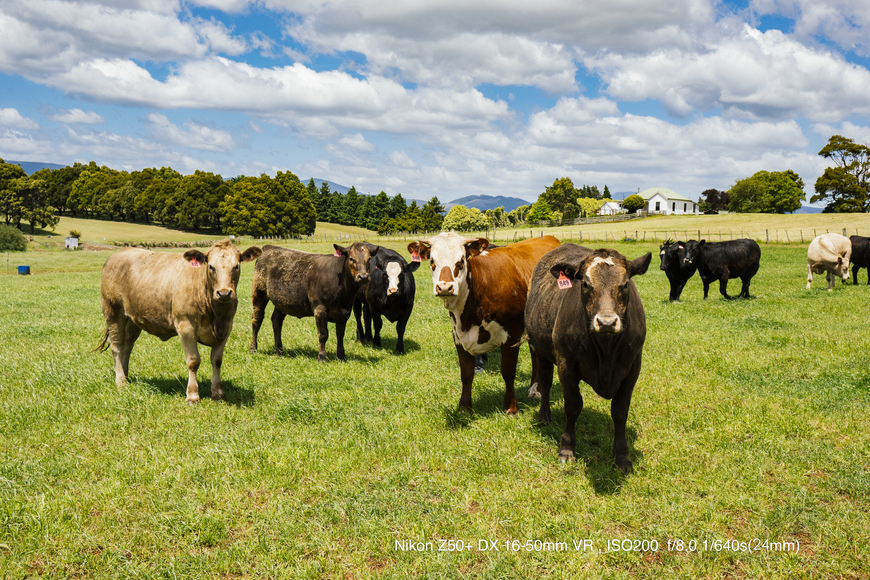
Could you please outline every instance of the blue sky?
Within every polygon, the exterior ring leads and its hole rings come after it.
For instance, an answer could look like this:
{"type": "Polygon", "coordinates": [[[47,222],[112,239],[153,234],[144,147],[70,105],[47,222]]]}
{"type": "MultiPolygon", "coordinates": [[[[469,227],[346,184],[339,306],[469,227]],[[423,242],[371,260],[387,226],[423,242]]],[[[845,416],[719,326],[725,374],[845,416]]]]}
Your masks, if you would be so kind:
{"type": "Polygon", "coordinates": [[[118,169],[170,166],[183,173],[205,170],[228,176],[290,170],[304,179],[313,176],[368,192],[401,193],[409,198],[450,200],[472,194],[507,195],[532,200],[558,177],[623,193],[662,185],[694,199],[707,188],[724,189],[757,171],[796,170],[810,193],[827,164],[817,153],[834,133],[870,144],[870,4],[864,0],[750,0],[742,2],[618,0],[605,4],[562,0],[479,0],[472,3],[456,0],[257,0],[5,0],[0,6],[0,158],[66,164],[93,161],[118,169]]]}

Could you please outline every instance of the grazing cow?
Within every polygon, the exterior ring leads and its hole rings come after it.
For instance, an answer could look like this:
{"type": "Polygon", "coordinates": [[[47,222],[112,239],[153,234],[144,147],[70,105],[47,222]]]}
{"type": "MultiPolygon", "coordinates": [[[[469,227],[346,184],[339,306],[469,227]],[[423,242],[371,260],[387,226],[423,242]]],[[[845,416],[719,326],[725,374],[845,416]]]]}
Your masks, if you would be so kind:
{"type": "MultiPolygon", "coordinates": [[[[460,409],[472,410],[471,388],[475,372],[475,356],[501,347],[501,373],[506,385],[503,408],[507,414],[516,414],[517,408],[514,384],[521,337],[524,331],[524,313],[529,281],[535,264],[547,252],[561,243],[554,236],[548,236],[526,240],[490,250],[487,238],[466,239],[454,232],[440,234],[425,241],[412,242],[408,246],[409,253],[430,261],[435,296],[441,298],[450,315],[453,326],[453,335],[460,365],[462,392],[459,404],[460,409]]],[[[537,388],[537,358],[532,353],[532,390],[537,388]]]]}
{"type": "Polygon", "coordinates": [[[253,307],[251,352],[255,352],[258,346],[257,335],[263,321],[267,304],[271,300],[274,305],[272,320],[276,354],[284,354],[281,333],[284,319],[288,314],[300,318],[314,316],[317,328],[319,343],[318,361],[323,362],[327,360],[325,345],[328,338],[328,321],[335,324],[337,344],[336,355],[339,360],[346,361],[343,339],[348,318],[352,312],[353,302],[361,286],[369,281],[369,260],[378,250],[363,242],[356,242],[347,248],[334,244],[335,255],[320,255],[268,245],[263,247],[263,254],[257,261],[254,273],[252,297],[253,307]]]}
{"type": "Polygon", "coordinates": [[[737,298],[750,299],[749,289],[750,281],[759,269],[760,257],[760,248],[754,240],[748,239],[738,239],[729,241],[708,243],[704,240],[698,241],[692,240],[686,243],[686,255],[683,261],[690,265],[696,266],[703,283],[704,291],[704,299],[707,299],[710,284],[715,281],[719,281],[720,292],[725,299],[730,300],[737,298]],[[742,282],[742,289],[736,297],[728,296],[727,291],[728,279],[740,278],[742,282]]]}
{"type": "Polygon", "coordinates": [[[573,244],[566,244],[544,255],[536,267],[530,285],[525,317],[530,346],[538,357],[542,400],[538,418],[544,423],[550,420],[550,392],[555,364],[563,391],[566,423],[560,442],[559,458],[563,461],[574,459],[575,424],[584,404],[578,387],[581,380],[589,384],[598,395],[611,401],[611,414],[614,424],[613,454],[617,466],[627,473],[632,471],[625,431],[632,394],[639,375],[646,332],[645,311],[632,277],[646,273],[651,260],[651,252],[631,262],[612,248],[594,250],[573,244]]]}
{"type": "Polygon", "coordinates": [[[868,268],[868,285],[870,285],[870,238],[856,235],[854,235],[849,238],[852,246],[850,258],[852,265],[853,284],[858,285],[858,271],[862,268],[868,268]]]}
{"type": "Polygon", "coordinates": [[[381,338],[380,333],[383,323],[381,319],[382,315],[392,322],[396,323],[397,339],[395,354],[404,354],[404,335],[407,323],[413,309],[415,294],[415,281],[413,273],[419,268],[420,262],[407,263],[401,255],[394,251],[383,247],[371,246],[372,256],[369,262],[369,282],[359,290],[353,305],[356,324],[357,339],[361,342],[373,342],[374,346],[381,348],[381,338]],[[372,322],[374,322],[374,337],[372,333],[372,322]],[[361,318],[364,318],[364,328],[361,318]]]}
{"type": "Polygon", "coordinates": [[[849,266],[852,247],[851,241],[846,237],[836,233],[825,233],[813,239],[808,249],[808,273],[806,289],[810,291],[814,273],[819,274],[825,272],[828,283],[828,291],[832,291],[834,287],[835,277],[840,277],[844,282],[849,276],[849,266]]]}
{"type": "Polygon", "coordinates": [[[115,364],[116,384],[119,388],[127,383],[131,351],[142,329],[164,341],[178,334],[183,347],[189,374],[186,401],[193,404],[200,400],[196,373],[201,363],[197,343],[211,346],[212,379],[211,397],[220,400],[224,395],[220,374],[224,348],[231,331],[238,302],[236,290],[240,274],[240,263],[256,259],[261,253],[260,247],[250,247],[243,254],[228,240],[215,243],[205,254],[192,248],[183,254],[154,252],[133,248],[122,250],[109,257],[102,270],[101,287],[102,310],[106,321],[106,332],[99,349],[111,348],[115,364]]]}
{"type": "Polygon", "coordinates": [[[694,264],[685,261],[686,253],[686,243],[681,241],[672,242],[668,239],[660,248],[660,256],[661,260],[660,269],[665,272],[670,284],[670,289],[669,300],[674,301],[679,300],[681,294],[687,282],[694,274],[697,268],[694,264]]]}

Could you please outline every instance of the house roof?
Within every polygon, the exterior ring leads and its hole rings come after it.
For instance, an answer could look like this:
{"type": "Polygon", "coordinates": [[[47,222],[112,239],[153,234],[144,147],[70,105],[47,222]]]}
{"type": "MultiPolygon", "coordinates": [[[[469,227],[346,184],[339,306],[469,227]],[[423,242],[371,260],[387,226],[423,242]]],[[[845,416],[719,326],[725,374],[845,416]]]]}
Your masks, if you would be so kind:
{"type": "Polygon", "coordinates": [[[696,202],[669,189],[664,187],[652,187],[640,192],[638,195],[648,202],[654,195],[659,194],[670,201],[675,201],[696,203],[696,202]]]}

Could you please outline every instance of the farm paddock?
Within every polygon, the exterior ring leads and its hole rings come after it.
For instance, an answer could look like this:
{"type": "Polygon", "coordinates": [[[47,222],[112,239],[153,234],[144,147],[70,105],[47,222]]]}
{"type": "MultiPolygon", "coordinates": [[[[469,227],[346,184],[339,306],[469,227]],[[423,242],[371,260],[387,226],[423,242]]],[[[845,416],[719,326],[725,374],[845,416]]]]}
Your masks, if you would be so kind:
{"type": "MultiPolygon", "coordinates": [[[[647,314],[648,332],[643,365],[628,419],[628,440],[635,474],[625,477],[613,468],[610,405],[583,384],[584,408],[577,425],[577,462],[560,464],[555,456],[564,421],[560,387],[553,385],[553,422],[537,425],[538,402],[524,397],[530,369],[527,347],[522,347],[518,375],[519,414],[510,418],[501,412],[503,389],[496,353],[474,383],[474,415],[458,412],[459,375],[446,312],[433,295],[425,267],[417,271],[417,299],[405,338],[406,356],[394,356],[395,330],[385,326],[382,350],[347,341],[348,363],[317,364],[313,320],[285,320],[285,357],[270,356],[268,340],[258,354],[249,354],[252,268],[242,269],[236,323],[224,356],[225,402],[184,403],[186,378],[177,338],[164,343],[143,333],[131,360],[130,386],[116,390],[110,354],[90,353],[104,332],[99,303],[99,271],[110,252],[28,252],[33,276],[4,276],[0,282],[0,567],[3,577],[244,578],[391,578],[428,577],[657,578],[667,575],[688,578],[866,578],[870,559],[870,287],[838,282],[833,292],[805,290],[806,246],[762,245],[761,268],[753,280],[750,300],[702,299],[701,280],[692,277],[677,304],[668,301],[668,280],[655,266],[636,280],[647,314]]],[[[609,243],[630,259],[658,249],[658,243],[609,243]]],[[[331,244],[307,245],[306,251],[331,252],[331,244]]],[[[198,375],[206,399],[209,370],[198,375]]],[[[386,244],[403,253],[404,244],[386,244]]]]}

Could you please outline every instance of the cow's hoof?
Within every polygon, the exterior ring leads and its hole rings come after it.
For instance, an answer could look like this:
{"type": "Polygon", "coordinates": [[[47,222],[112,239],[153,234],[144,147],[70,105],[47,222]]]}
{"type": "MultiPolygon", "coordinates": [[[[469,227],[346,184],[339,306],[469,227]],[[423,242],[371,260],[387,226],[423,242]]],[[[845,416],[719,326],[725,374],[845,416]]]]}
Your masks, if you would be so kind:
{"type": "Polygon", "coordinates": [[[615,460],[616,466],[626,475],[633,473],[633,465],[631,461],[626,457],[616,457],[615,460]]]}
{"type": "Polygon", "coordinates": [[[574,451],[563,449],[559,451],[558,456],[560,463],[573,462],[575,459],[574,451]]]}
{"type": "Polygon", "coordinates": [[[194,397],[190,396],[189,395],[186,399],[186,403],[190,405],[195,405],[200,403],[200,399],[199,396],[194,397]]]}
{"type": "Polygon", "coordinates": [[[544,409],[540,409],[538,415],[538,420],[540,424],[549,424],[551,421],[551,414],[548,408],[545,413],[544,409]]]}
{"type": "Polygon", "coordinates": [[[328,357],[325,355],[318,355],[318,359],[317,359],[319,363],[324,363],[328,362],[328,357]]]}
{"type": "Polygon", "coordinates": [[[275,350],[275,354],[278,356],[282,356],[284,355],[284,351],[283,348],[277,348],[276,346],[275,350]]]}
{"type": "Polygon", "coordinates": [[[213,400],[217,401],[224,400],[225,398],[225,393],[222,391],[215,393],[213,390],[211,397],[213,400]]]}
{"type": "Polygon", "coordinates": [[[542,396],[539,389],[539,385],[536,381],[529,389],[528,393],[528,397],[534,399],[541,400],[542,396]]]}

